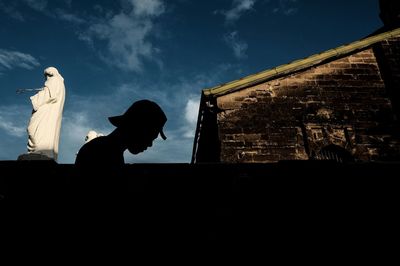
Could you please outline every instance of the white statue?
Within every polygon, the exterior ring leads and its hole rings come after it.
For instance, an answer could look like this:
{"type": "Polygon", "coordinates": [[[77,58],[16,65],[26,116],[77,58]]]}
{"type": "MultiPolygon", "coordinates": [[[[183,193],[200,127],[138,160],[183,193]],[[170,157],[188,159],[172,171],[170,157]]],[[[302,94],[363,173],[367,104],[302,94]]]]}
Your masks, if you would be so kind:
{"type": "Polygon", "coordinates": [[[105,136],[101,133],[97,133],[96,131],[90,130],[87,134],[85,138],[85,143],[89,142],[90,141],[95,138],[102,136],[105,136]]]}
{"type": "Polygon", "coordinates": [[[64,80],[55,67],[49,67],[45,69],[44,73],[46,80],[43,88],[36,94],[30,98],[33,108],[32,115],[27,129],[28,133],[28,154],[38,154],[52,159],[57,160],[60,133],[62,116],[65,98],[65,91],[64,80]]]}
{"type": "MultiPolygon", "coordinates": [[[[103,136],[105,135],[101,133],[97,133],[96,131],[92,130],[90,130],[85,137],[84,142],[85,140],[85,144],[86,143],[98,137],[103,136]]],[[[79,153],[77,152],[75,155],[76,155],[79,153]]]]}

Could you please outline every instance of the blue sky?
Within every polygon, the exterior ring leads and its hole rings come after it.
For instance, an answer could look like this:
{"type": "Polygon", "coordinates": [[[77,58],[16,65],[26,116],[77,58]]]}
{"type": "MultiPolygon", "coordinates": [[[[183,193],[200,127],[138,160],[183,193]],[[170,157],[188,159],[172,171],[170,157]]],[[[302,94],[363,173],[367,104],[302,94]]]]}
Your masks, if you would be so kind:
{"type": "Polygon", "coordinates": [[[56,67],[65,79],[66,95],[59,151],[59,163],[73,163],[88,131],[93,129],[106,135],[114,129],[106,117],[122,114],[134,101],[146,98],[159,102],[169,118],[165,128],[168,141],[157,140],[151,149],[136,156],[125,154],[126,163],[175,163],[190,162],[201,89],[227,82],[358,40],[382,26],[379,16],[378,0],[333,0],[329,1],[313,0],[138,0],[0,0],[0,160],[13,160],[26,151],[27,134],[26,127],[31,114],[30,93],[16,95],[17,88],[36,88],[44,85],[43,70],[50,65],[56,67]]]}

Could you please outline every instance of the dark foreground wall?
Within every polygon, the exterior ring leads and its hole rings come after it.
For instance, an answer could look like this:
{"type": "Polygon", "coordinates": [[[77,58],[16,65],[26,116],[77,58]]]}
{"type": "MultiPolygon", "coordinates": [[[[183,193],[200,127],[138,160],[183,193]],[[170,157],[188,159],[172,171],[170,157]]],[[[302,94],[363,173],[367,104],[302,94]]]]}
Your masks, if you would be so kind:
{"type": "Polygon", "coordinates": [[[342,246],[385,244],[388,236],[393,236],[398,231],[399,187],[398,176],[400,163],[364,163],[342,164],[326,161],[286,161],[273,164],[140,164],[128,165],[119,173],[96,173],[83,175],[77,172],[73,165],[60,165],[45,161],[29,162],[2,161],[0,165],[0,189],[3,218],[18,226],[18,232],[38,234],[42,237],[51,237],[56,242],[68,238],[81,239],[84,235],[91,244],[119,235],[146,242],[162,242],[179,241],[183,243],[195,242],[211,247],[234,242],[243,243],[258,241],[272,241],[275,246],[290,244],[302,246],[310,241],[316,249],[339,240],[342,246]]]}

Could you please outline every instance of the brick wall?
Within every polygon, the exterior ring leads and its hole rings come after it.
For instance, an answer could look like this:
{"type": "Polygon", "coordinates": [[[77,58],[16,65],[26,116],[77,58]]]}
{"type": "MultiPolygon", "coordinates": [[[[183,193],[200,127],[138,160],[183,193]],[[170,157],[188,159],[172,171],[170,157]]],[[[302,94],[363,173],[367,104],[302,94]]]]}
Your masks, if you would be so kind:
{"type": "Polygon", "coordinates": [[[362,160],[388,160],[399,154],[400,140],[394,137],[393,128],[393,114],[390,100],[387,95],[374,53],[371,48],[337,60],[314,67],[310,69],[276,79],[239,91],[222,96],[217,99],[218,107],[222,110],[217,116],[221,149],[220,158],[222,162],[275,162],[281,160],[305,160],[317,155],[321,148],[333,144],[341,147],[352,154],[356,158],[362,160]]]}

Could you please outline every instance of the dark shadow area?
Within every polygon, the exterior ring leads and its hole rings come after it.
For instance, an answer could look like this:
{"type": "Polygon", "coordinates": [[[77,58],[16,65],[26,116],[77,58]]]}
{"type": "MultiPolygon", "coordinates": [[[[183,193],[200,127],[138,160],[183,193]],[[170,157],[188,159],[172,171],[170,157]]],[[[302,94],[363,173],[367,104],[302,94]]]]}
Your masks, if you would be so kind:
{"type": "Polygon", "coordinates": [[[385,31],[386,30],[394,29],[400,27],[400,4],[398,1],[388,0],[379,0],[379,4],[380,12],[379,16],[382,21],[384,24],[385,31]]]}
{"type": "Polygon", "coordinates": [[[395,116],[395,120],[399,123],[400,113],[400,93],[398,89],[400,82],[400,74],[399,67],[400,63],[398,59],[396,61],[400,54],[400,44],[395,41],[391,41],[389,46],[389,43],[379,43],[373,47],[376,57],[380,72],[382,76],[385,86],[386,92],[389,97],[390,98],[395,116]]]}
{"type": "Polygon", "coordinates": [[[398,1],[388,0],[379,0],[379,17],[383,24],[383,26],[375,31],[371,34],[368,36],[370,36],[391,30],[395,29],[400,27],[400,4],[398,1]]]}
{"type": "Polygon", "coordinates": [[[78,173],[73,165],[58,165],[49,161],[2,161],[0,165],[1,176],[0,185],[1,203],[5,208],[3,213],[9,229],[18,226],[14,233],[52,239],[54,243],[73,240],[76,245],[110,245],[121,237],[126,240],[146,244],[156,243],[166,245],[175,242],[187,244],[200,244],[208,248],[217,248],[222,245],[267,242],[278,247],[307,245],[314,250],[339,243],[342,248],[362,247],[369,248],[385,245],[388,236],[393,236],[399,222],[397,210],[399,206],[397,173],[400,169],[400,163],[353,163],[341,164],[330,161],[285,161],[273,164],[141,164],[127,165],[118,173],[93,171],[91,175],[83,176],[78,173]]]}
{"type": "Polygon", "coordinates": [[[338,146],[339,145],[330,144],[320,149],[317,153],[312,159],[317,160],[331,160],[340,163],[350,163],[355,161],[354,157],[351,154],[351,153],[342,147],[338,146]]]}

